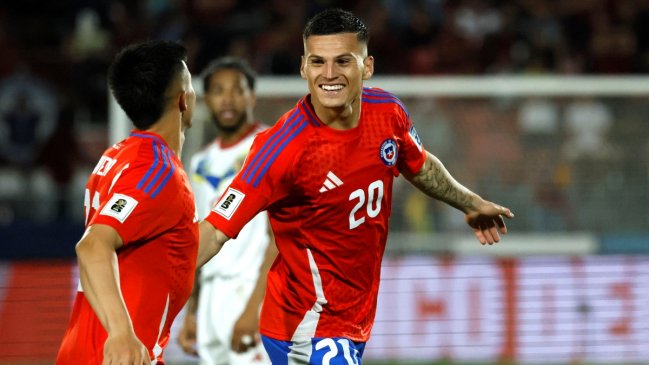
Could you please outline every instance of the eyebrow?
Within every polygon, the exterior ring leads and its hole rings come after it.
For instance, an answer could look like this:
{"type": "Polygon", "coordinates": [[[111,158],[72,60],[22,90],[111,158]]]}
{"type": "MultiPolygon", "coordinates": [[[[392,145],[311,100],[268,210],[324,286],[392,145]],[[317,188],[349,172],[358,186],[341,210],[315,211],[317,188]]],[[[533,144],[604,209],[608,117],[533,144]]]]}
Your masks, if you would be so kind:
{"type": "MultiPolygon", "coordinates": [[[[355,57],[353,53],[345,53],[343,54],[337,55],[332,58],[334,59],[338,59],[348,57],[356,58],[355,57]]],[[[319,58],[321,59],[326,58],[326,57],[314,54],[312,54],[306,57],[310,59],[313,58],[319,58]]]]}

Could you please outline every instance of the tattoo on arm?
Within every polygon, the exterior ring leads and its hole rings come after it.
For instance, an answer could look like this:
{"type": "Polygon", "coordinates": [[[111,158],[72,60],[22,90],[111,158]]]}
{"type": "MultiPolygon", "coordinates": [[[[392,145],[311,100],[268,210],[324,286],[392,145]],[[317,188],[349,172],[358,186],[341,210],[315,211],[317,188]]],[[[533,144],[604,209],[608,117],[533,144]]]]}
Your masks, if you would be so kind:
{"type": "Polygon", "coordinates": [[[426,194],[436,199],[443,201],[460,210],[466,212],[467,210],[475,208],[474,203],[475,194],[455,180],[444,166],[440,160],[431,154],[427,152],[427,158],[419,173],[412,175],[404,175],[413,185],[426,194]]]}

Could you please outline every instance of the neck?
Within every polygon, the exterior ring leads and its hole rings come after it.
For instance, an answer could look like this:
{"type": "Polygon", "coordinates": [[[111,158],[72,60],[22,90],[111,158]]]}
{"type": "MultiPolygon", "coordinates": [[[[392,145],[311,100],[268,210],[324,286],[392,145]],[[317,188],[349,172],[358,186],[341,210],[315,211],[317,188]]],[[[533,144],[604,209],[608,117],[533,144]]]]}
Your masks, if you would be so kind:
{"type": "Polygon", "coordinates": [[[181,157],[182,149],[185,137],[184,131],[185,129],[178,120],[172,120],[163,118],[157,122],[150,128],[147,131],[158,134],[163,139],[179,158],[181,157]]]}
{"type": "Polygon", "coordinates": [[[316,105],[312,103],[315,112],[319,119],[326,125],[334,129],[345,130],[355,128],[359,122],[361,107],[360,99],[356,99],[350,104],[337,108],[330,108],[320,105],[316,105]]]}
{"type": "Polygon", "coordinates": [[[254,126],[254,122],[249,120],[241,124],[239,128],[234,131],[219,130],[219,137],[222,144],[227,144],[238,141],[240,139],[250,131],[254,126]]]}

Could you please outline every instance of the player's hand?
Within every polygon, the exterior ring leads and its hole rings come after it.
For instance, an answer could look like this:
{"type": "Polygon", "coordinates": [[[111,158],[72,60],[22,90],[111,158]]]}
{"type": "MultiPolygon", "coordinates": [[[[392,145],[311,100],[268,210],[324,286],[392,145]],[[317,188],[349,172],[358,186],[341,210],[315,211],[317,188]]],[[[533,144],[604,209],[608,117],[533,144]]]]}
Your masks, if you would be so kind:
{"type": "Polygon", "coordinates": [[[186,313],[184,322],[179,332],[178,338],[178,342],[184,352],[190,355],[198,356],[196,348],[196,315],[191,313],[186,313]]]}
{"type": "Polygon", "coordinates": [[[514,214],[507,208],[498,205],[488,201],[483,200],[475,209],[467,212],[465,216],[465,221],[473,230],[476,237],[481,244],[487,244],[492,245],[500,240],[499,233],[506,234],[507,230],[503,217],[513,218],[514,214]]]}
{"type": "Polygon", "coordinates": [[[245,352],[249,349],[255,347],[259,341],[258,328],[258,323],[259,321],[257,312],[244,310],[244,311],[234,325],[232,335],[231,346],[233,351],[240,353],[245,352]]]}
{"type": "Polygon", "coordinates": [[[104,346],[104,357],[102,365],[151,365],[151,359],[148,350],[136,336],[132,331],[115,334],[109,334],[104,346]]]}

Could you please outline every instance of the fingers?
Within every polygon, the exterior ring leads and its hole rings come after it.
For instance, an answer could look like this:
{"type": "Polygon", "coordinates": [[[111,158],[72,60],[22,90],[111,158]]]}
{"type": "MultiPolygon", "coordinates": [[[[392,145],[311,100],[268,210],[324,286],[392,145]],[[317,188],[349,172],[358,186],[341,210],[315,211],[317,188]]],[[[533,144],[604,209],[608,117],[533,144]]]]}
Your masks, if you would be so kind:
{"type": "Polygon", "coordinates": [[[491,245],[497,242],[499,242],[499,236],[494,224],[493,221],[487,221],[481,225],[481,229],[485,238],[486,242],[484,243],[491,245]]]}
{"type": "Polygon", "coordinates": [[[501,207],[502,211],[501,215],[502,215],[510,219],[515,217],[513,213],[510,209],[503,207],[501,207]]]}
{"type": "Polygon", "coordinates": [[[180,345],[183,351],[187,354],[196,356],[198,355],[197,351],[195,347],[195,342],[179,342],[180,345]]]}
{"type": "Polygon", "coordinates": [[[184,328],[182,328],[177,339],[180,346],[183,351],[187,354],[197,356],[198,354],[196,348],[196,338],[194,334],[184,328]]]}
{"type": "MultiPolygon", "coordinates": [[[[507,234],[507,228],[505,223],[501,216],[499,216],[495,218],[495,221],[498,227],[499,231],[503,234],[507,234]]],[[[512,215],[513,217],[513,214],[512,215]]]]}
{"type": "Polygon", "coordinates": [[[501,217],[497,217],[497,218],[486,220],[481,221],[477,228],[474,229],[475,234],[480,243],[484,245],[487,244],[491,245],[500,241],[499,231],[504,234],[508,233],[507,232],[506,227],[501,217]]]}
{"type": "Polygon", "coordinates": [[[467,214],[465,220],[472,227],[479,242],[484,245],[487,244],[491,245],[500,241],[500,234],[507,234],[507,229],[503,217],[509,218],[513,218],[514,216],[510,209],[488,202],[478,210],[467,214]]]}
{"type": "Polygon", "coordinates": [[[249,349],[256,346],[255,336],[248,334],[241,335],[233,335],[231,344],[234,351],[240,353],[245,352],[249,349]]]}

